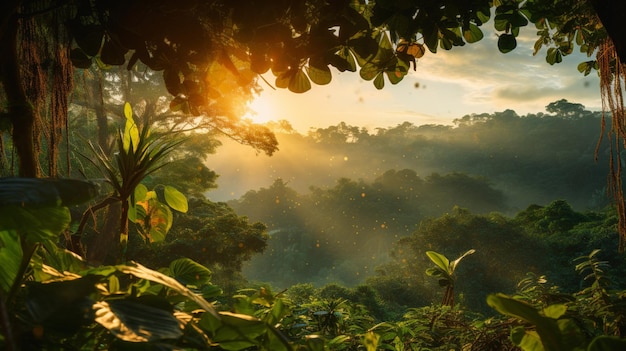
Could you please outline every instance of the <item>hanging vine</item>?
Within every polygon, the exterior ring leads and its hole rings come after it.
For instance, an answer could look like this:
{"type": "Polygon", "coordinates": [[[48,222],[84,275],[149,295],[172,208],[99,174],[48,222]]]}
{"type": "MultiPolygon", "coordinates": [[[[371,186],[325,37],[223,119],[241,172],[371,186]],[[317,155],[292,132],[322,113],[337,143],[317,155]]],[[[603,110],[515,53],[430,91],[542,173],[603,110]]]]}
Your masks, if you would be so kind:
{"type": "Polygon", "coordinates": [[[598,66],[600,74],[600,81],[603,113],[602,128],[604,133],[606,126],[606,112],[610,113],[610,128],[607,133],[611,147],[609,185],[610,194],[613,198],[618,215],[619,253],[623,253],[626,245],[626,207],[624,193],[622,185],[622,168],[621,151],[626,145],[626,124],[623,95],[626,77],[624,67],[619,58],[611,40],[606,40],[599,49],[597,56],[598,66]]]}
{"type": "MultiPolygon", "coordinates": [[[[29,2],[22,10],[18,35],[21,43],[19,55],[23,68],[21,73],[26,94],[32,104],[35,114],[34,133],[34,143],[35,151],[38,155],[45,147],[46,153],[47,175],[56,178],[59,174],[59,149],[63,138],[63,134],[67,132],[68,98],[72,88],[73,71],[69,57],[69,36],[64,26],[50,26],[49,23],[61,23],[69,18],[68,10],[61,8],[51,8],[50,1],[29,2]]],[[[41,160],[37,160],[38,173],[44,173],[41,164],[41,160]]],[[[67,162],[67,174],[69,174],[69,162],[67,162]]]]}

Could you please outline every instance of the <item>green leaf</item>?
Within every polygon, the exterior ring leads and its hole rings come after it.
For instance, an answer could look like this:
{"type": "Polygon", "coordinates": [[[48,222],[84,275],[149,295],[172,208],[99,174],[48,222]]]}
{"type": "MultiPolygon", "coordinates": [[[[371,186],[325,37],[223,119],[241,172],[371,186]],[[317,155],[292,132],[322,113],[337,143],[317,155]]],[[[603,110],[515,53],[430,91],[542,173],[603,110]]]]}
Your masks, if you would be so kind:
{"type": "Polygon", "coordinates": [[[513,27],[523,27],[527,25],[528,25],[528,21],[524,15],[518,11],[514,11],[510,18],[510,22],[513,27]]]}
{"type": "Polygon", "coordinates": [[[332,78],[332,75],[330,70],[327,66],[321,67],[308,66],[307,71],[308,75],[312,82],[319,85],[325,85],[331,82],[332,78]]]}
{"type": "Polygon", "coordinates": [[[546,62],[550,64],[551,65],[562,62],[562,55],[560,51],[556,48],[550,48],[547,50],[546,61],[546,62]]]}
{"type": "Polygon", "coordinates": [[[450,274],[451,272],[449,271],[450,267],[450,263],[448,259],[448,258],[441,254],[434,251],[427,251],[426,254],[428,257],[441,271],[447,273],[445,274],[450,274]]]}
{"type": "Polygon", "coordinates": [[[0,206],[12,205],[16,206],[33,208],[38,207],[48,207],[77,205],[85,202],[95,197],[98,193],[98,189],[96,185],[86,181],[71,179],[51,179],[6,177],[8,178],[0,178],[0,206]]]}
{"type": "Polygon", "coordinates": [[[175,210],[179,212],[186,213],[188,210],[188,204],[186,196],[175,188],[171,186],[165,186],[164,193],[165,200],[168,206],[175,210]]]}
{"type": "Polygon", "coordinates": [[[171,262],[169,266],[170,271],[174,278],[185,285],[191,285],[199,287],[210,282],[212,272],[206,267],[188,258],[181,258],[171,262]]]}
{"type": "Polygon", "coordinates": [[[32,243],[58,239],[58,235],[69,226],[71,219],[70,212],[67,207],[56,207],[30,208],[15,206],[4,206],[0,208],[0,227],[4,230],[15,230],[24,239],[32,243]]]}
{"type": "Polygon", "coordinates": [[[374,80],[373,85],[379,90],[383,89],[384,87],[384,77],[383,72],[379,72],[379,73],[374,80]]]}
{"type": "Polygon", "coordinates": [[[499,51],[503,53],[507,53],[515,49],[517,45],[516,39],[514,35],[505,33],[499,36],[498,41],[498,47],[499,51]]]}
{"type": "Polygon", "coordinates": [[[219,315],[222,318],[218,319],[213,315],[203,314],[198,325],[201,328],[209,333],[211,340],[219,344],[220,347],[227,350],[240,350],[255,346],[261,342],[255,339],[268,332],[268,327],[264,322],[256,318],[246,315],[230,313],[231,312],[220,312],[219,315]]]}
{"type": "Polygon", "coordinates": [[[139,202],[139,201],[143,201],[145,200],[148,193],[148,190],[146,186],[142,184],[138,184],[135,188],[134,193],[134,201],[139,202]]]}
{"type": "MultiPolygon", "coordinates": [[[[114,268],[125,274],[130,274],[136,277],[144,279],[161,284],[175,291],[191,300],[206,311],[205,315],[210,314],[219,321],[220,317],[213,305],[208,302],[186,287],[173,278],[172,278],[161,273],[150,269],[137,263],[133,263],[125,265],[119,265],[114,268]]],[[[109,269],[103,271],[103,274],[109,272],[109,269]]]]}
{"type": "Polygon", "coordinates": [[[564,350],[562,335],[556,320],[548,317],[541,316],[538,311],[528,304],[524,302],[514,299],[503,294],[492,294],[487,297],[487,304],[502,314],[518,318],[535,325],[537,332],[540,337],[545,350],[550,351],[564,350]]]}
{"type": "Polygon", "coordinates": [[[22,251],[18,236],[15,231],[3,230],[0,233],[0,291],[4,297],[14,283],[19,269],[19,264],[22,258],[22,251]]]}
{"type": "Polygon", "coordinates": [[[127,101],[124,106],[124,114],[126,118],[125,128],[123,135],[123,150],[129,153],[131,144],[133,147],[133,151],[136,151],[140,141],[138,128],[133,119],[133,113],[130,105],[127,101]]]}
{"type": "Polygon", "coordinates": [[[133,342],[144,342],[155,341],[165,339],[176,339],[182,336],[183,333],[179,325],[179,321],[168,311],[135,301],[125,300],[110,300],[96,302],[93,307],[96,315],[95,321],[110,331],[113,335],[122,340],[133,342]]]}
{"type": "Polygon", "coordinates": [[[551,318],[557,319],[564,315],[567,310],[567,306],[563,304],[553,304],[555,305],[551,305],[544,308],[543,311],[544,316],[551,318]]]}
{"type": "Polygon", "coordinates": [[[92,309],[93,301],[90,296],[97,290],[96,285],[99,281],[101,277],[89,275],[78,279],[71,277],[47,283],[32,282],[27,285],[26,290],[25,304],[32,320],[41,325],[50,332],[55,331],[66,334],[72,334],[78,331],[82,326],[94,323],[92,309]]]}
{"type": "Polygon", "coordinates": [[[61,248],[57,245],[58,237],[53,240],[48,240],[41,243],[45,250],[40,250],[38,255],[35,255],[32,260],[32,264],[35,277],[39,282],[50,278],[48,273],[51,268],[59,272],[79,272],[84,270],[87,266],[83,259],[74,252],[61,248]]]}
{"type": "Polygon", "coordinates": [[[370,62],[363,66],[359,72],[360,75],[363,79],[368,81],[373,79],[377,77],[381,72],[381,70],[378,66],[371,62],[370,62]]]}
{"type": "Polygon", "coordinates": [[[155,199],[151,199],[149,202],[151,207],[149,219],[149,223],[143,225],[148,225],[149,229],[148,233],[150,242],[160,242],[164,240],[173,223],[173,215],[169,207],[155,199]]]}
{"type": "Polygon", "coordinates": [[[541,340],[537,332],[531,330],[527,330],[523,327],[517,327],[513,329],[512,328],[510,336],[513,343],[521,348],[525,351],[544,351],[544,348],[541,342],[541,340]]]}
{"type": "Polygon", "coordinates": [[[455,271],[456,267],[463,258],[476,252],[476,250],[474,249],[470,249],[462,255],[455,260],[451,262],[450,263],[449,268],[450,266],[450,273],[452,273],[455,271]]]}
{"type": "Polygon", "coordinates": [[[463,31],[463,37],[467,43],[473,43],[479,41],[483,38],[484,35],[482,31],[479,27],[472,23],[470,23],[468,28],[467,29],[463,31]]]}
{"type": "Polygon", "coordinates": [[[390,83],[395,84],[399,83],[406,75],[408,71],[408,67],[406,65],[404,61],[398,60],[397,65],[391,70],[387,70],[386,72],[388,80],[389,78],[390,83]]]}
{"type": "Polygon", "coordinates": [[[303,93],[311,89],[311,84],[309,79],[302,69],[298,69],[289,81],[288,89],[295,93],[303,93]]]}

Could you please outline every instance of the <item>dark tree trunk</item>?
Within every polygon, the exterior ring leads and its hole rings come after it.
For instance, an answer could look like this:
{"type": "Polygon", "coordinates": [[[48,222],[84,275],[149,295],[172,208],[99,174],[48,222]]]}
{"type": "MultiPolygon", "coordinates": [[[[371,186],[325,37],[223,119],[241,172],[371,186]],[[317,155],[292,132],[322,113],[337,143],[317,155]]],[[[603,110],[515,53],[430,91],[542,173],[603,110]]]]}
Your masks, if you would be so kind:
{"type": "Polygon", "coordinates": [[[12,137],[14,145],[19,161],[19,176],[24,177],[40,177],[38,164],[35,153],[34,146],[34,139],[33,130],[35,118],[35,113],[30,102],[27,97],[22,83],[21,74],[17,51],[17,42],[18,20],[14,15],[7,19],[3,19],[3,27],[0,33],[0,52],[4,53],[1,63],[2,69],[0,78],[2,82],[7,99],[8,111],[6,115],[12,126],[12,137]]]}
{"type": "Polygon", "coordinates": [[[590,0],[591,3],[608,34],[614,44],[617,53],[622,64],[626,64],[626,31],[623,27],[624,16],[626,13],[626,1],[622,0],[590,0]]]}

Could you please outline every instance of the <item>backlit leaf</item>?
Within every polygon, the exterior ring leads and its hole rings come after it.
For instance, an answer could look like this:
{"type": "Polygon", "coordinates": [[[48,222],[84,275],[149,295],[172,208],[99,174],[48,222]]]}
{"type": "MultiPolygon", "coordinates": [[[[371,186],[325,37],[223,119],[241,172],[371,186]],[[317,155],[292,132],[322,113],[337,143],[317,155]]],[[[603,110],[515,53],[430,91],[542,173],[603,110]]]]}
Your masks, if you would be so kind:
{"type": "Polygon", "coordinates": [[[22,250],[17,233],[14,231],[1,230],[0,233],[0,291],[4,297],[13,284],[17,275],[22,254],[22,250]]]}
{"type": "Polygon", "coordinates": [[[301,70],[303,69],[298,69],[289,81],[288,89],[295,93],[303,93],[311,89],[311,84],[309,79],[306,74],[301,70]]]}
{"type": "Polygon", "coordinates": [[[125,341],[136,342],[142,342],[155,341],[165,339],[177,339],[183,334],[178,321],[172,314],[167,311],[137,302],[124,300],[97,301],[93,306],[96,316],[95,321],[107,329],[118,338],[125,341]]]}
{"type": "Polygon", "coordinates": [[[165,186],[164,191],[164,195],[166,203],[173,209],[179,212],[186,213],[188,210],[188,202],[186,196],[175,188],[171,186],[165,186]]]}
{"type": "Polygon", "coordinates": [[[199,287],[210,282],[212,272],[204,266],[188,258],[181,258],[170,263],[169,268],[171,273],[177,280],[186,285],[192,285],[199,287]]]}
{"type": "Polygon", "coordinates": [[[382,72],[380,72],[375,78],[373,83],[375,87],[379,90],[383,89],[384,87],[384,76],[382,72]]]}
{"type": "Polygon", "coordinates": [[[132,144],[134,150],[136,151],[139,143],[139,132],[137,126],[134,121],[133,118],[132,108],[127,101],[124,106],[124,114],[126,118],[125,127],[123,137],[123,148],[126,152],[130,151],[130,145],[132,144]]]}
{"type": "Polygon", "coordinates": [[[479,27],[472,23],[470,23],[468,28],[467,29],[463,31],[463,37],[467,43],[473,43],[478,41],[482,39],[484,35],[482,31],[479,27]]]}
{"type": "Polygon", "coordinates": [[[311,66],[307,67],[307,72],[312,82],[319,85],[324,85],[330,83],[332,79],[332,75],[330,70],[326,65],[322,68],[311,66]]]}

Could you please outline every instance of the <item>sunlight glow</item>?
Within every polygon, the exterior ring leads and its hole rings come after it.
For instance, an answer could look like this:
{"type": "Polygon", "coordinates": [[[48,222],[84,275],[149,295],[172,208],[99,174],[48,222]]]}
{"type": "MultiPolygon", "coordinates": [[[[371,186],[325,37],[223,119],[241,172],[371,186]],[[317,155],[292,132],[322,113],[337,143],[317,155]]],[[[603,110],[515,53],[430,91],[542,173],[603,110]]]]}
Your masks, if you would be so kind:
{"type": "Polygon", "coordinates": [[[274,107],[272,102],[268,99],[261,96],[256,98],[252,101],[248,107],[248,112],[242,118],[250,120],[253,122],[259,124],[263,124],[273,120],[275,121],[278,120],[274,107]]]}

